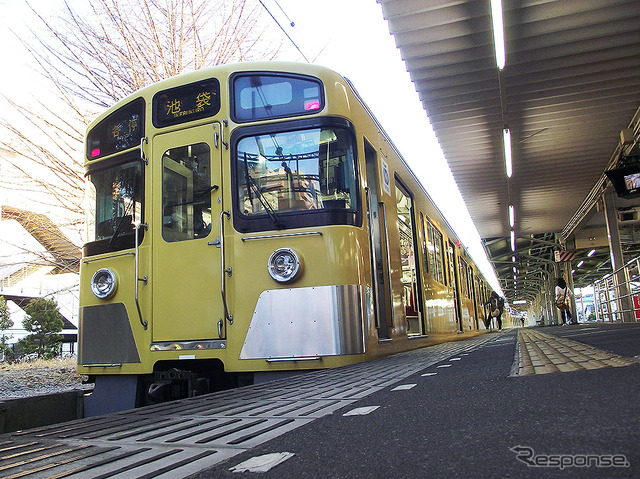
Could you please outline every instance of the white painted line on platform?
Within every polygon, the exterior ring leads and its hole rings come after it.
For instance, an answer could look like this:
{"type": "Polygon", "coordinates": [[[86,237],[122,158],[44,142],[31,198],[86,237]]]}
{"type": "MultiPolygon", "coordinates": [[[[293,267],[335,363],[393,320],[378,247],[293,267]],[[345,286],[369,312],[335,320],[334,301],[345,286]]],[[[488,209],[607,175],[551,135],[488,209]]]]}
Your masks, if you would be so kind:
{"type": "Polygon", "coordinates": [[[421,375],[422,377],[433,376],[439,374],[435,372],[429,372],[431,373],[426,373],[421,375]]]}
{"type": "Polygon", "coordinates": [[[379,408],[381,406],[367,406],[369,407],[364,407],[356,408],[344,414],[343,416],[344,416],[367,415],[379,408]]]}
{"type": "Polygon", "coordinates": [[[406,384],[402,385],[396,387],[390,391],[407,390],[411,389],[417,385],[418,384],[406,384]]]}
{"type": "Polygon", "coordinates": [[[445,365],[440,365],[436,367],[438,368],[446,368],[451,367],[451,364],[443,364],[445,365]]]}
{"type": "Polygon", "coordinates": [[[280,453],[275,453],[258,456],[249,459],[231,468],[230,471],[237,472],[256,472],[260,473],[269,471],[269,470],[293,456],[295,453],[285,452],[280,453]]]}

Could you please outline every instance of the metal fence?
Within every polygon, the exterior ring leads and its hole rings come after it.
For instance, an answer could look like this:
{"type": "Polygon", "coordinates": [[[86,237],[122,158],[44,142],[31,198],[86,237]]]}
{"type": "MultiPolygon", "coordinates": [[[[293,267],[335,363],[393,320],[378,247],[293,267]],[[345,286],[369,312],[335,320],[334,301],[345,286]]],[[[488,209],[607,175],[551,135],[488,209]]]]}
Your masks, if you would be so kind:
{"type": "Polygon", "coordinates": [[[631,260],[621,267],[594,283],[594,292],[596,308],[596,320],[607,322],[620,321],[632,322],[640,319],[640,256],[631,260]]]}

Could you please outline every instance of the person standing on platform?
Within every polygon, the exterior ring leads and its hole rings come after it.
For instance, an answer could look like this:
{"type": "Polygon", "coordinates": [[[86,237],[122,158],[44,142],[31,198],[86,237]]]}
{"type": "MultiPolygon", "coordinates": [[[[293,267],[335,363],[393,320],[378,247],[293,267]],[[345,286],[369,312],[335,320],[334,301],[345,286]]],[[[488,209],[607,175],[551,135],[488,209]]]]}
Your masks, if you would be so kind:
{"type": "Polygon", "coordinates": [[[565,281],[561,276],[557,280],[557,285],[555,289],[556,306],[560,309],[562,324],[563,325],[572,323],[572,317],[569,305],[570,301],[571,294],[565,281]]]}
{"type": "Polygon", "coordinates": [[[490,297],[485,306],[488,306],[489,312],[486,318],[486,324],[485,322],[486,329],[490,329],[491,321],[492,317],[496,317],[498,328],[500,331],[502,328],[502,323],[501,318],[504,308],[504,300],[493,290],[490,297]]]}

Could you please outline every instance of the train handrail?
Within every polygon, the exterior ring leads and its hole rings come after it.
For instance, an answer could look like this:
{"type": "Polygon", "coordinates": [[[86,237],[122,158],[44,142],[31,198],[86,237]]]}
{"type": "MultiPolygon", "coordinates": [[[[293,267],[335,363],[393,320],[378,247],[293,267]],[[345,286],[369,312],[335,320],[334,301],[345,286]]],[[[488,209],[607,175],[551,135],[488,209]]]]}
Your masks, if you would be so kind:
{"type": "Polygon", "coordinates": [[[148,322],[142,318],[141,309],[139,303],[139,282],[143,281],[146,286],[149,277],[145,275],[143,278],[139,278],[139,229],[143,227],[147,228],[147,223],[139,223],[135,225],[134,241],[135,241],[134,259],[135,267],[134,265],[135,275],[135,301],[140,323],[146,331],[148,327],[148,322]]]}
{"type": "Polygon", "coordinates": [[[246,236],[241,238],[241,241],[244,242],[254,240],[269,239],[291,237],[301,236],[318,235],[322,237],[323,233],[319,231],[309,231],[307,232],[288,233],[280,234],[263,235],[255,236],[246,236]]]}
{"type": "Polygon", "coordinates": [[[229,210],[225,210],[220,213],[220,243],[219,241],[221,257],[221,293],[224,311],[225,320],[229,320],[229,324],[233,324],[233,316],[229,314],[226,300],[225,279],[225,274],[231,275],[231,268],[225,268],[225,260],[224,237],[224,217],[226,216],[227,220],[231,218],[231,214],[229,210]]]}

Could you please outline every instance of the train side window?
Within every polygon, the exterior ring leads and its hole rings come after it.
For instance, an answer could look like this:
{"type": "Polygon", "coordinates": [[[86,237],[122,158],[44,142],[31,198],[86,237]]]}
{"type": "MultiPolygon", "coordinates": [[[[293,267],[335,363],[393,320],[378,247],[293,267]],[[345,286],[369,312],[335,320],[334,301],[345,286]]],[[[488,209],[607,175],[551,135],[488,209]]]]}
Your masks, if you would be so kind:
{"type": "Polygon", "coordinates": [[[168,149],[162,156],[162,205],[163,217],[162,235],[166,242],[173,242],[207,237],[211,230],[211,213],[210,150],[206,142],[168,149]]]}
{"type": "Polygon", "coordinates": [[[428,270],[433,278],[437,281],[443,284],[445,283],[445,278],[443,258],[443,254],[444,246],[442,233],[426,218],[423,215],[423,223],[426,224],[426,230],[427,234],[426,238],[427,242],[426,246],[427,254],[425,258],[428,260],[428,270]]]}
{"type": "Polygon", "coordinates": [[[448,286],[454,288],[456,287],[455,278],[455,270],[454,259],[455,251],[452,243],[448,241],[447,249],[448,255],[447,261],[448,261],[447,265],[448,277],[448,286]]]}
{"type": "Polygon", "coordinates": [[[424,270],[426,274],[431,274],[431,271],[429,263],[429,256],[427,245],[427,237],[425,229],[426,220],[424,214],[420,212],[420,227],[422,239],[421,243],[425,269],[424,270]]]}
{"type": "Polygon", "coordinates": [[[468,298],[471,299],[472,299],[473,293],[473,277],[474,279],[473,268],[471,267],[469,267],[469,273],[468,277],[469,285],[469,289],[468,287],[469,294],[468,298]]]}
{"type": "Polygon", "coordinates": [[[459,269],[461,277],[460,279],[460,283],[462,291],[461,292],[463,297],[467,298],[471,297],[469,296],[468,265],[464,259],[460,258],[459,261],[459,269]]]}

